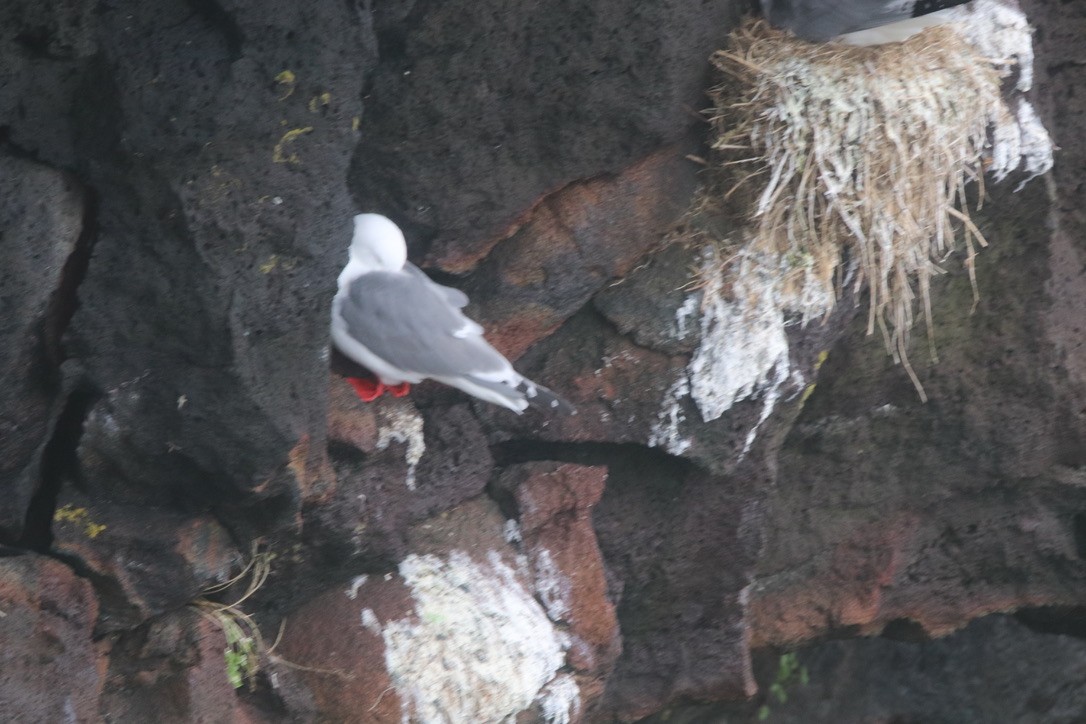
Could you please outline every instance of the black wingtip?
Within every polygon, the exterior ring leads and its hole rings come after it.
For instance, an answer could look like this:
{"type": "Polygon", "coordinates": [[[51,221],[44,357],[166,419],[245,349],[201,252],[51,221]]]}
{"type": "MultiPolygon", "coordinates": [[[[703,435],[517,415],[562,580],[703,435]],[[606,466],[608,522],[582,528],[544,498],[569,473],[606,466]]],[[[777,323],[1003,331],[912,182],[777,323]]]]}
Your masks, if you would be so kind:
{"type": "Polygon", "coordinates": [[[525,381],[519,387],[529,405],[534,408],[552,414],[570,416],[578,414],[576,408],[551,390],[537,383],[525,381]]]}
{"type": "Polygon", "coordinates": [[[962,5],[971,0],[916,0],[912,7],[911,15],[913,18],[920,17],[924,15],[962,5]]]}

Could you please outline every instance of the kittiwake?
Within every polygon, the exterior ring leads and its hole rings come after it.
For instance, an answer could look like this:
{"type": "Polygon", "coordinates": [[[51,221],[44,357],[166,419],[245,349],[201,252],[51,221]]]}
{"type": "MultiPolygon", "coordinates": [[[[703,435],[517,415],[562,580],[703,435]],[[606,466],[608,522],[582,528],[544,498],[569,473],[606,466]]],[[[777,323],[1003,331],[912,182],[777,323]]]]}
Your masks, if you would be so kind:
{"type": "Polygon", "coordinates": [[[904,40],[926,27],[947,22],[951,8],[964,4],[969,0],[760,0],[763,14],[771,25],[790,30],[803,39],[814,42],[822,42],[834,39],[854,45],[873,45],[904,40]]]}
{"type": "Polygon", "coordinates": [[[420,269],[408,261],[404,235],[396,224],[382,215],[369,213],[354,216],[354,232],[347,263],[338,278],[338,291],[332,304],[331,333],[334,344],[345,357],[373,372],[383,385],[402,395],[407,386],[429,378],[450,385],[478,398],[520,412],[530,406],[571,415],[573,407],[550,390],[516,373],[509,361],[483,338],[483,328],[461,312],[469,300],[462,291],[435,283],[420,269]]]}

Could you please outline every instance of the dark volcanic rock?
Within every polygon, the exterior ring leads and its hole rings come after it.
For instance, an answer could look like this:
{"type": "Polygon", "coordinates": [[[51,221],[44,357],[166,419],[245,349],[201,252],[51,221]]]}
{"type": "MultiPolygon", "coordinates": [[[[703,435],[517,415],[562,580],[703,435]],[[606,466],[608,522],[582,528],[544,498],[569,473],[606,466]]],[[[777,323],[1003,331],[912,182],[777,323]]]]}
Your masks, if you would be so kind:
{"type": "Polygon", "coordinates": [[[1033,632],[1010,616],[994,615],[979,619],[957,633],[932,642],[898,637],[829,641],[786,653],[774,649],[759,652],[755,668],[763,693],[747,706],[713,705],[678,707],[644,720],[644,724],[766,721],[802,724],[813,722],[898,722],[902,724],[957,723],[966,724],[1056,722],[1079,722],[1086,707],[1086,692],[1067,683],[1083,676],[1086,646],[1080,637],[1033,632]]]}
{"type": "Polygon", "coordinates": [[[1074,2],[1030,0],[1038,56],[1038,108],[1063,150],[1053,175],[1015,195],[1000,186],[977,220],[991,244],[976,260],[981,299],[973,315],[969,277],[951,260],[933,292],[938,364],[911,355],[931,401],[921,405],[906,375],[856,323],[851,288],[828,319],[802,325],[774,306],[752,322],[743,301],[770,299],[758,283],[706,285],[697,248],[660,246],[698,185],[699,121],[708,60],[746,3],[405,0],[292,4],[273,0],[166,0],[141,4],[14,2],[0,12],[0,545],[51,550],[58,558],[0,557],[0,708],[9,719],[137,721],[574,721],[628,720],[688,703],[752,699],[738,709],[697,708],[698,716],[757,716],[780,663],[774,646],[875,633],[912,641],[947,633],[945,642],[845,641],[812,645],[798,655],[812,681],[771,716],[953,721],[960,710],[1039,721],[1081,711],[1078,641],[1029,632],[1006,618],[967,624],[990,611],[1061,604],[1071,631],[1086,596],[1086,351],[1082,308],[1086,292],[1082,40],[1086,16],[1074,2]],[[414,259],[473,295],[475,313],[522,371],[577,405],[578,416],[515,415],[434,383],[366,405],[329,369],[327,312],[356,210],[382,211],[404,225],[414,259]],[[287,631],[252,690],[235,695],[226,678],[223,634],[188,608],[259,537],[271,557],[272,577],[240,605],[270,640],[283,620],[287,631]]]}
{"type": "MultiPolygon", "coordinates": [[[[1086,416],[1086,325],[1082,312],[1082,300],[1086,294],[1086,217],[1083,213],[1086,197],[1082,171],[1086,163],[1086,137],[1082,132],[1086,116],[1086,100],[1079,89],[1086,80],[1086,67],[1079,63],[1078,39],[1086,29],[1086,15],[1080,6],[1069,7],[1054,0],[1029,0],[1024,7],[1037,28],[1035,68],[1042,79],[1042,92],[1036,93],[1039,111],[1060,148],[1048,190],[1053,211],[1045,221],[1051,233],[1048,260],[1049,276],[1044,285],[1050,305],[1042,317],[1058,366],[1065,371],[1068,387],[1060,391],[1069,398],[1069,406],[1080,420],[1086,416]]],[[[1072,466],[1086,464],[1086,440],[1079,438],[1063,443],[1065,461],[1072,466]]]]}
{"type": "Polygon", "coordinates": [[[648,442],[665,393],[675,374],[675,367],[686,365],[685,357],[672,357],[638,346],[618,333],[598,314],[589,307],[574,315],[553,334],[535,347],[519,361],[518,368],[523,374],[546,385],[571,402],[577,409],[576,416],[554,417],[530,410],[518,418],[511,418],[501,410],[479,407],[479,414],[500,439],[542,439],[558,441],[648,442]]]}
{"type": "Polygon", "coordinates": [[[5,142],[48,165],[71,168],[77,155],[73,105],[83,73],[88,63],[99,51],[98,15],[95,4],[90,2],[43,3],[35,0],[13,0],[0,6],[0,122],[3,126],[5,142]]]}
{"type": "Polygon", "coordinates": [[[412,496],[413,500],[409,507],[413,521],[433,515],[448,507],[450,502],[456,505],[482,493],[493,471],[493,460],[481,425],[466,404],[451,407],[430,409],[427,414],[424,438],[426,453],[419,462],[416,478],[417,489],[412,496]]]}
{"type": "Polygon", "coordinates": [[[685,698],[712,699],[746,697],[755,691],[747,644],[746,593],[760,546],[758,490],[764,483],[753,469],[732,478],[711,476],[682,461],[660,455],[624,453],[612,461],[607,488],[593,516],[602,553],[611,573],[624,649],[608,685],[606,704],[625,720],[648,715],[672,701],[685,698]]]}
{"type": "Polygon", "coordinates": [[[301,530],[294,536],[279,538],[275,550],[282,554],[275,567],[271,584],[277,591],[273,606],[278,610],[293,607],[312,594],[312,586],[338,585],[361,573],[384,572],[407,553],[407,530],[416,523],[482,494],[493,471],[493,460],[481,425],[464,404],[426,408],[424,417],[410,400],[385,397],[371,404],[361,403],[346,383],[336,377],[331,384],[328,431],[329,439],[329,463],[321,493],[310,498],[303,509],[301,530]]]}
{"type": "Polygon", "coordinates": [[[348,236],[351,206],[342,182],[356,135],[359,90],[376,53],[367,13],[342,5],[307,11],[244,2],[229,8],[166,2],[134,9],[87,12],[79,2],[50,14],[35,9],[5,28],[4,56],[13,58],[8,87],[24,95],[4,96],[11,114],[5,131],[17,147],[74,171],[96,196],[95,255],[78,292],[80,307],[67,334],[68,376],[102,393],[85,422],[78,456],[88,482],[133,501],[185,500],[235,511],[235,524],[257,527],[284,521],[305,493],[283,464],[300,440],[313,441],[311,466],[319,467],[324,446],[325,310],[341,252],[348,236]],[[45,108],[68,115],[66,123],[42,123],[26,111],[45,108]],[[41,93],[26,78],[40,72],[41,93]],[[263,510],[243,514],[267,500],[263,510]]]}
{"type": "Polygon", "coordinates": [[[4,343],[0,343],[0,472],[0,539],[15,540],[21,533],[30,499],[38,486],[41,473],[39,457],[51,433],[62,401],[58,366],[60,362],[59,334],[72,311],[70,307],[79,269],[70,263],[83,231],[85,194],[70,174],[0,153],[0,252],[4,257],[0,269],[0,321],[4,343]]]}
{"type": "Polygon", "coordinates": [[[420,0],[374,8],[382,62],[366,94],[367,129],[353,164],[351,182],[365,208],[388,211],[409,230],[435,236],[429,256],[433,264],[447,271],[464,272],[522,223],[525,214],[541,197],[577,180],[619,171],[643,156],[686,135],[692,111],[702,108],[707,57],[723,40],[743,9],[739,3],[694,4],[672,1],[650,5],[626,0],[586,3],[569,0],[541,5],[532,0],[432,2],[420,0]]]}
{"type": "Polygon", "coordinates": [[[1079,720],[1086,709],[1086,691],[1063,683],[1084,675],[1086,644],[1080,638],[1034,633],[1008,616],[990,616],[943,640],[917,643],[880,639],[830,642],[799,652],[798,659],[808,670],[809,685],[789,687],[787,704],[770,701],[773,722],[839,721],[958,722],[964,724],[994,722],[1071,722],[1079,720]]]}
{"type": "Polygon", "coordinates": [[[107,10],[98,18],[106,43],[105,62],[88,70],[80,93],[99,99],[97,108],[83,107],[80,143],[87,153],[79,165],[101,197],[96,255],[79,293],[82,304],[70,331],[72,352],[103,396],[86,421],[80,455],[88,474],[100,484],[127,488],[129,497],[183,499],[232,508],[237,524],[246,518],[240,508],[270,502],[249,521],[260,526],[293,510],[304,492],[282,463],[301,439],[310,440],[317,459],[323,446],[326,309],[341,251],[348,237],[350,205],[341,181],[355,136],[352,119],[359,113],[358,92],[374,50],[365,14],[343,5],[269,13],[261,2],[199,13],[181,2],[127,12],[107,10]]]}
{"type": "Polygon", "coordinates": [[[694,274],[697,258],[681,245],[672,245],[655,254],[617,284],[604,289],[593,297],[594,306],[615,325],[622,334],[631,336],[637,344],[668,354],[689,354],[695,351],[700,339],[701,294],[692,288],[697,283],[694,274]]]}
{"type": "Polygon", "coordinates": [[[891,620],[907,617],[934,635],[949,632],[979,614],[1047,603],[1074,603],[1086,595],[1086,573],[1073,520],[1086,504],[1079,470],[1086,420],[1069,389],[1063,349],[1048,336],[1069,334],[1055,326],[1037,325],[1052,303],[1041,290],[1050,273],[1044,188],[1034,183],[1012,200],[1009,188],[1001,187],[979,221],[991,245],[976,261],[981,297],[976,313],[968,315],[973,293],[964,269],[948,274],[934,292],[942,302],[933,321],[939,361],[913,360],[931,400],[924,405],[874,339],[864,339],[859,328],[833,350],[821,372],[820,381],[786,441],[780,457],[778,485],[768,504],[769,546],[760,565],[760,583],[751,600],[754,643],[787,643],[838,630],[878,631],[891,620]]]}

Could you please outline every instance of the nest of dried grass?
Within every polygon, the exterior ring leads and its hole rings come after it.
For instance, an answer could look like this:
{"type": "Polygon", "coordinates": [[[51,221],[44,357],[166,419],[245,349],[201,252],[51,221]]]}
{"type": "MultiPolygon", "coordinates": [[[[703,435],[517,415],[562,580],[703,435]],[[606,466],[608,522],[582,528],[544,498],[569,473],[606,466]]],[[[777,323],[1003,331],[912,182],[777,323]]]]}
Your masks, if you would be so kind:
{"type": "Polygon", "coordinates": [[[904,366],[923,395],[906,353],[917,298],[921,301],[931,340],[930,279],[961,233],[971,278],[976,247],[986,243],[966,211],[965,183],[983,180],[989,125],[1005,121],[1009,113],[1001,97],[999,72],[976,49],[950,28],[932,28],[906,42],[871,48],[803,42],[760,21],[750,21],[732,34],[729,50],[716,52],[712,61],[728,80],[710,93],[716,107],[711,120],[715,131],[712,194],[751,216],[753,253],[778,257],[785,272],[781,288],[784,297],[833,299],[844,279],[841,265],[856,262],[855,285],[867,283],[870,295],[868,334],[880,327],[889,350],[904,366]]]}

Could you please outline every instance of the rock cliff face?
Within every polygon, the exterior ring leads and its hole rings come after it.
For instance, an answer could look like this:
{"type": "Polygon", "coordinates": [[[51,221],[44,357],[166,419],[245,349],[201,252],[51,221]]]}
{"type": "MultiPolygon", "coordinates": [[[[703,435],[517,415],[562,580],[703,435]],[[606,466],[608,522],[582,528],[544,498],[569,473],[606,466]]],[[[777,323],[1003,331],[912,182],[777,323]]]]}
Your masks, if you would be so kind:
{"type": "Polygon", "coordinates": [[[0,9],[0,712],[28,721],[634,721],[705,721],[771,715],[797,721],[956,720],[995,691],[962,671],[990,672],[1000,707],[974,720],[1044,721],[1079,716],[1086,567],[1086,70],[1081,53],[1086,8],[1057,0],[1023,0],[1036,29],[1036,107],[1061,150],[1053,173],[1013,194],[1013,182],[994,188],[977,220],[991,245],[976,261],[981,300],[973,313],[969,276],[953,258],[933,293],[938,363],[917,350],[912,361],[930,399],[925,405],[844,297],[824,322],[773,329],[724,325],[728,291],[692,282],[704,252],[664,242],[696,195],[711,54],[723,44],[745,3],[460,1],[312,2],[177,0],[123,4],[14,0],[0,9]],[[577,405],[577,417],[516,416],[433,385],[364,406],[329,368],[327,313],[355,211],[385,212],[406,230],[412,260],[473,297],[472,313],[521,370],[577,405]],[[237,607],[252,573],[233,579],[250,559],[269,576],[237,607]]]}

